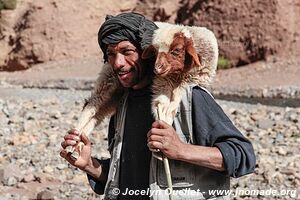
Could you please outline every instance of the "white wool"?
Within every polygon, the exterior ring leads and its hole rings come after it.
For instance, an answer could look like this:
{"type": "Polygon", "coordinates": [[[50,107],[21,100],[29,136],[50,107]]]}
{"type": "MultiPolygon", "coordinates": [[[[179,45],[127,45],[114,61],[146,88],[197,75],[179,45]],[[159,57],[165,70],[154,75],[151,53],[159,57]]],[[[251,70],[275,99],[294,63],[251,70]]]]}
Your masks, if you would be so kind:
{"type": "Polygon", "coordinates": [[[183,33],[186,38],[192,38],[192,35],[190,31],[186,28],[184,28],[181,32],[183,33]]]}
{"type": "Polygon", "coordinates": [[[158,52],[168,52],[169,50],[169,48],[173,41],[174,35],[181,32],[183,33],[185,37],[189,38],[193,37],[192,36],[191,32],[184,26],[182,25],[175,25],[162,22],[155,22],[155,24],[160,28],[156,30],[155,31],[153,37],[152,45],[153,45],[157,48],[158,52]]]}

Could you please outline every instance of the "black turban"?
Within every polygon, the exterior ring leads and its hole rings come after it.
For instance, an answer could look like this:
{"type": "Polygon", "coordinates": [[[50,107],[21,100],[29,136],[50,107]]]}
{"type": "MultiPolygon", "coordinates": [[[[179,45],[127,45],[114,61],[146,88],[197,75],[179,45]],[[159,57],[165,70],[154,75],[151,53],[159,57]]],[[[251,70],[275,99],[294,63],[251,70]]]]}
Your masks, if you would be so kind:
{"type": "Polygon", "coordinates": [[[107,62],[107,57],[106,52],[108,44],[115,44],[125,40],[132,42],[138,49],[142,50],[152,43],[153,31],[158,28],[152,21],[146,19],[143,15],[135,13],[123,13],[116,16],[107,15],[106,20],[102,25],[99,30],[98,35],[98,42],[101,49],[104,55],[104,61],[107,62]]]}

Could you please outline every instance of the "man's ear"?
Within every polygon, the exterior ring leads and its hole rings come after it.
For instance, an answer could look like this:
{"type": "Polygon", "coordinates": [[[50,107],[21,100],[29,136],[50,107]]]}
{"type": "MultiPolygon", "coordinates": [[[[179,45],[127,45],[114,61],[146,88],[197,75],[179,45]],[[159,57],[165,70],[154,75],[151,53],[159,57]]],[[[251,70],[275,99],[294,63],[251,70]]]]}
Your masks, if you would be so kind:
{"type": "Polygon", "coordinates": [[[150,45],[146,48],[145,48],[143,52],[141,57],[143,58],[141,59],[146,59],[156,56],[157,52],[156,48],[152,45],[150,45]]]}
{"type": "Polygon", "coordinates": [[[186,59],[185,63],[188,67],[188,69],[189,69],[194,66],[197,65],[195,66],[199,66],[201,65],[200,61],[200,57],[197,53],[196,49],[194,48],[193,43],[194,42],[190,41],[188,43],[187,41],[186,54],[185,59],[186,59]]]}

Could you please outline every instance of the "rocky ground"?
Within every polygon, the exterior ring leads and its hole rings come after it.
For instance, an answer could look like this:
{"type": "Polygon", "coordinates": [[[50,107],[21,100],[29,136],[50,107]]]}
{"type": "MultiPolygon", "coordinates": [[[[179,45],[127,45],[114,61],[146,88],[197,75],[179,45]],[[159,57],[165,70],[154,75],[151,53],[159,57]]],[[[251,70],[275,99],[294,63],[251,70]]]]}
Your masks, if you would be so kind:
{"type": "MultiPolygon", "coordinates": [[[[11,86],[0,86],[0,135],[1,139],[0,154],[0,199],[35,199],[39,197],[43,199],[51,198],[58,199],[98,199],[99,196],[95,195],[87,184],[86,177],[81,171],[69,165],[59,157],[60,143],[65,133],[77,119],[84,97],[88,96],[90,92],[81,90],[33,89],[11,86]]],[[[232,180],[232,186],[233,192],[246,192],[231,196],[236,199],[300,199],[300,152],[299,148],[300,136],[300,108],[280,107],[265,106],[260,104],[254,105],[217,100],[236,125],[253,143],[257,159],[257,166],[254,174],[232,180]],[[267,195],[269,190],[276,190],[284,195],[267,195]],[[259,190],[261,195],[249,194],[254,190],[259,190]],[[265,196],[262,192],[267,192],[265,196]]],[[[101,126],[91,137],[94,144],[93,155],[107,157],[106,144],[105,126],[101,126]]]]}
{"type": "MultiPolygon", "coordinates": [[[[219,71],[212,89],[215,95],[224,99],[249,101],[253,104],[236,103],[227,101],[218,101],[225,111],[239,128],[253,143],[257,157],[257,165],[255,173],[232,181],[232,191],[241,193],[231,195],[236,199],[300,199],[300,151],[298,145],[300,141],[300,81],[299,41],[298,19],[300,4],[295,0],[282,1],[278,0],[243,2],[239,4],[235,2],[227,3],[218,1],[174,0],[159,1],[155,0],[120,0],[116,1],[106,0],[80,0],[76,1],[66,0],[37,1],[31,0],[20,1],[15,11],[1,11],[0,16],[0,70],[13,71],[33,67],[25,71],[0,73],[0,136],[1,140],[0,151],[0,199],[99,199],[88,186],[85,174],[71,166],[59,157],[60,143],[65,133],[77,119],[84,99],[89,93],[101,65],[99,51],[96,40],[99,25],[106,14],[116,14],[122,11],[133,11],[145,14],[149,19],[205,26],[211,29],[217,36],[221,54],[237,65],[252,64],[246,67],[219,71]],[[258,102],[281,106],[281,107],[259,105],[258,102]],[[268,195],[280,191],[282,195],[268,195]],[[284,59],[276,55],[289,57],[284,59]],[[253,194],[259,191],[260,195],[253,194]]],[[[91,137],[94,144],[94,155],[107,157],[106,144],[105,125],[97,129],[91,137]]]]}

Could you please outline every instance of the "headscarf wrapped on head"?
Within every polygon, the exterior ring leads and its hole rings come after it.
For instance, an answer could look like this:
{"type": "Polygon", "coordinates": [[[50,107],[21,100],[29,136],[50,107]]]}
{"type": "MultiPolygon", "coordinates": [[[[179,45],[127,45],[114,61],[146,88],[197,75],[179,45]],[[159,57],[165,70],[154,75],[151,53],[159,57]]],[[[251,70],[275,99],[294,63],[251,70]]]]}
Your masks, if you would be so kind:
{"type": "Polygon", "coordinates": [[[116,16],[107,15],[106,20],[102,25],[99,30],[98,35],[98,42],[101,49],[104,55],[104,60],[106,63],[107,59],[106,51],[109,44],[116,44],[122,41],[128,41],[132,42],[135,46],[141,50],[145,49],[145,48],[151,44],[152,40],[153,32],[158,28],[155,23],[151,21],[146,19],[143,15],[135,13],[122,13],[116,16]]]}

